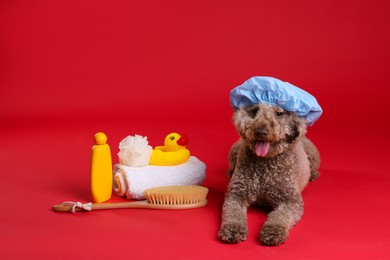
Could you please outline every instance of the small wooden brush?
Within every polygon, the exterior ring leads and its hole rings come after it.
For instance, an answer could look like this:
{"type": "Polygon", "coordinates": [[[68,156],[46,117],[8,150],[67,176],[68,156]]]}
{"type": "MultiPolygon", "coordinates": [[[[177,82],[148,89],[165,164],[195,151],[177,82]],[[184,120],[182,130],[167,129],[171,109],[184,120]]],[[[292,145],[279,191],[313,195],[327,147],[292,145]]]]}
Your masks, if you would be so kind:
{"type": "Polygon", "coordinates": [[[61,204],[52,206],[54,211],[65,212],[84,211],[108,209],[138,208],[151,209],[188,209],[201,207],[206,205],[207,203],[206,197],[208,192],[208,188],[200,186],[166,186],[164,187],[158,187],[145,190],[144,195],[146,199],[142,201],[109,203],[94,203],[82,204],[78,202],[65,202],[61,204]]]}

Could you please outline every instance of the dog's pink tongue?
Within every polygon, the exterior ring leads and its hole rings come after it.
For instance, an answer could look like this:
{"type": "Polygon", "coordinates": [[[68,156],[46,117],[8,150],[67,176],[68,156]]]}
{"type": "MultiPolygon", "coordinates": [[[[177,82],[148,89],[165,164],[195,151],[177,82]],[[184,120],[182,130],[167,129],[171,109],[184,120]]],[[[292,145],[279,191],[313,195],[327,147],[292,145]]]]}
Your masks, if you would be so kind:
{"type": "Polygon", "coordinates": [[[256,143],[255,150],[256,154],[261,157],[265,157],[268,152],[268,151],[270,147],[270,142],[266,141],[259,141],[256,143]]]}

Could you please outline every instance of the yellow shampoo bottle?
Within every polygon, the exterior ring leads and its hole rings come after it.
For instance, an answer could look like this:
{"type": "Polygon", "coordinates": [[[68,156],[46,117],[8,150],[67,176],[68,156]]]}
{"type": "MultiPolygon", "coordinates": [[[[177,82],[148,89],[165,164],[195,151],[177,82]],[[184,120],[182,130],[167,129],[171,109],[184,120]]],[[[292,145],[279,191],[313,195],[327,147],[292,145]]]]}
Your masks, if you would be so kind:
{"type": "Polygon", "coordinates": [[[112,189],[112,164],[110,148],[108,144],[106,144],[107,140],[107,137],[104,133],[100,132],[94,135],[95,144],[92,148],[91,165],[91,171],[90,175],[91,181],[91,189],[92,197],[93,201],[97,203],[105,201],[111,199],[112,189]]]}

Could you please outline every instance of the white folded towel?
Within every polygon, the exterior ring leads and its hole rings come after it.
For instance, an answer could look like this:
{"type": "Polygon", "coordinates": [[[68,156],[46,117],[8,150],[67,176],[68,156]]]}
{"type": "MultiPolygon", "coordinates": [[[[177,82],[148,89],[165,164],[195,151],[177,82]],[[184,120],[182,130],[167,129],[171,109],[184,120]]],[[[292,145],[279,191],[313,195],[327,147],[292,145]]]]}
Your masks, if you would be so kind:
{"type": "Polygon", "coordinates": [[[206,165],[194,156],[190,156],[189,160],[183,164],[171,166],[160,166],[148,165],[144,167],[131,167],[120,164],[116,164],[114,168],[114,175],[113,188],[119,196],[125,196],[130,199],[144,199],[144,192],[146,189],[163,186],[200,185],[205,179],[206,165]]]}

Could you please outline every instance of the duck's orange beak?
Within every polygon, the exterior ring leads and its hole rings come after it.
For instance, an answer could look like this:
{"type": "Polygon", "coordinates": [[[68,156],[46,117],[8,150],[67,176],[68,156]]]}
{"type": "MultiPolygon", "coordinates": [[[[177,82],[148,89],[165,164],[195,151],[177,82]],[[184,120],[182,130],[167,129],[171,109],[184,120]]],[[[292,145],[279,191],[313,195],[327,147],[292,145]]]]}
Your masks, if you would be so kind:
{"type": "Polygon", "coordinates": [[[185,146],[187,145],[189,140],[187,136],[188,135],[182,134],[180,134],[181,138],[180,136],[179,140],[177,140],[177,144],[184,147],[185,146]]]}

